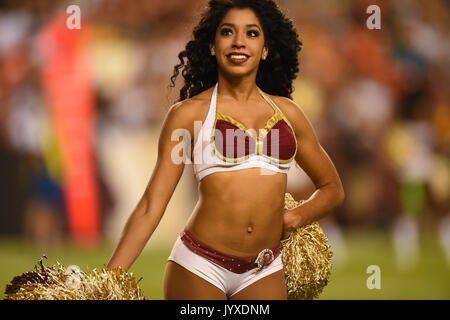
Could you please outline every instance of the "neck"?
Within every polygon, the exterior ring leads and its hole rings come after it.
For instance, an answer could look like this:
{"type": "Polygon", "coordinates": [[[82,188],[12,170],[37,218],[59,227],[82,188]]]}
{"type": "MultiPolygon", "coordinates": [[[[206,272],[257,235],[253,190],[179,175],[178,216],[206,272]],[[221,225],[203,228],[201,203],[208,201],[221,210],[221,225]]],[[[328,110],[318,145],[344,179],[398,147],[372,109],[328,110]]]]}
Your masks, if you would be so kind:
{"type": "Polygon", "coordinates": [[[256,81],[256,77],[239,77],[235,78],[227,77],[219,73],[218,78],[218,91],[221,97],[230,98],[239,102],[243,102],[244,103],[253,98],[259,95],[257,90],[256,81]]]}

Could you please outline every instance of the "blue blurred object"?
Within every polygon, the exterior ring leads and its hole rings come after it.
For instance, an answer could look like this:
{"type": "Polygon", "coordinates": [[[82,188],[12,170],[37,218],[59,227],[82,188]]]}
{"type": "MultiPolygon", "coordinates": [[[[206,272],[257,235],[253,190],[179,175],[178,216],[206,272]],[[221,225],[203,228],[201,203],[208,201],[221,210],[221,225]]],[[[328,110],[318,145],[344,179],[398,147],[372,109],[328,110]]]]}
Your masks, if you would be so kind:
{"type": "Polygon", "coordinates": [[[65,209],[63,193],[61,185],[59,181],[55,181],[49,174],[45,166],[46,165],[41,164],[31,177],[30,198],[35,201],[45,204],[51,207],[60,215],[65,215],[65,209]]]}

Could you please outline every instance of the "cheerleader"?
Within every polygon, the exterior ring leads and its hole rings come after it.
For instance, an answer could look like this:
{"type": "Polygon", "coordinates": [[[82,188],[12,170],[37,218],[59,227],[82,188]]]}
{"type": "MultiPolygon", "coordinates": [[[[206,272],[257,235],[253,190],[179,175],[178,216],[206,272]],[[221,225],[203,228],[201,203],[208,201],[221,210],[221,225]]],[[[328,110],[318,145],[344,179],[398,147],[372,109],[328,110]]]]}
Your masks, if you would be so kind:
{"type": "Polygon", "coordinates": [[[199,190],[199,199],[184,229],[176,241],[168,259],[164,277],[164,299],[287,299],[286,288],[279,243],[299,227],[307,225],[322,218],[342,203],[345,196],[339,176],[332,162],[318,141],[310,122],[297,104],[291,100],[292,84],[298,71],[298,54],[302,46],[291,20],[287,19],[273,0],[211,0],[193,32],[193,38],[179,55],[180,63],[175,66],[171,80],[173,87],[180,70],[184,80],[179,101],[169,109],[164,121],[159,139],[158,160],[144,194],[127,221],[122,237],[106,268],[120,267],[127,270],[137,258],[159,223],[187,162],[192,163],[199,190]],[[313,194],[294,209],[283,209],[288,170],[296,162],[312,180],[316,188],[313,194]],[[179,140],[174,141],[171,134],[176,130],[184,130],[186,134],[183,162],[179,158],[179,140]]]}

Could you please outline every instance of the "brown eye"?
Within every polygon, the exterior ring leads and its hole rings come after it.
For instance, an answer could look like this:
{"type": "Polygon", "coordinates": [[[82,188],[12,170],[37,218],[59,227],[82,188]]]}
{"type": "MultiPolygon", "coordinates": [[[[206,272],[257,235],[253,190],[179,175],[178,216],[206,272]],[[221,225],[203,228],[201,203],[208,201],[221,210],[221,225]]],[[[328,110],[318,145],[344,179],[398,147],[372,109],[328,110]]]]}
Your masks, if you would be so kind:
{"type": "Polygon", "coordinates": [[[228,28],[223,28],[220,32],[221,35],[226,36],[232,35],[232,30],[228,28]]]}
{"type": "Polygon", "coordinates": [[[248,36],[253,37],[258,37],[260,35],[259,31],[255,30],[249,30],[247,33],[248,36]]]}

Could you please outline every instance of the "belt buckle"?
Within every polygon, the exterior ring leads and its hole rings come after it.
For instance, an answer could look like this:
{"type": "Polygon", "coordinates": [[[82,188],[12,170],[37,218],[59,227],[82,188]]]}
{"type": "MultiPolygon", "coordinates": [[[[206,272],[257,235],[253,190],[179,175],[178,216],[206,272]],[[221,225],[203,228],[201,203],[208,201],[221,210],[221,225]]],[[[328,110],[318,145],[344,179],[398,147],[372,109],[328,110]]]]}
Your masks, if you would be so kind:
{"type": "Polygon", "coordinates": [[[262,270],[265,266],[269,265],[274,259],[274,255],[272,250],[270,249],[263,249],[258,255],[256,259],[256,263],[258,268],[257,271],[258,271],[262,270]]]}

